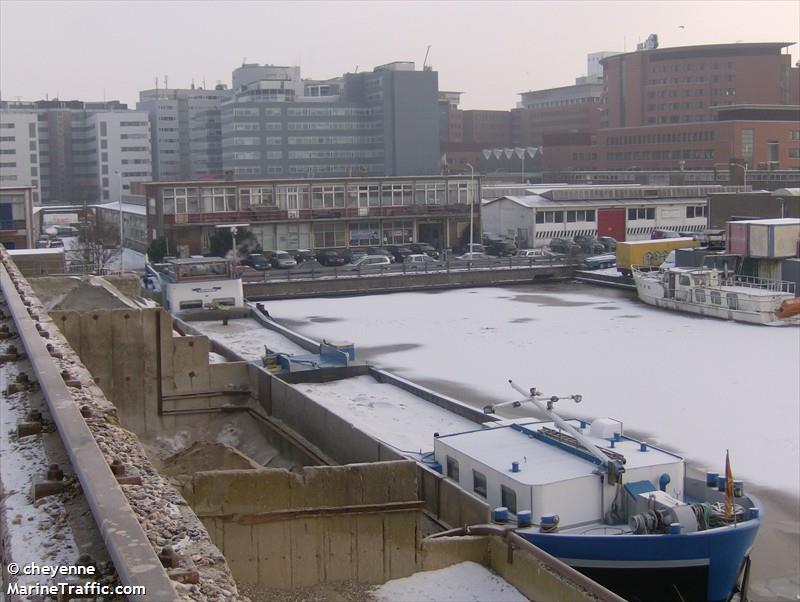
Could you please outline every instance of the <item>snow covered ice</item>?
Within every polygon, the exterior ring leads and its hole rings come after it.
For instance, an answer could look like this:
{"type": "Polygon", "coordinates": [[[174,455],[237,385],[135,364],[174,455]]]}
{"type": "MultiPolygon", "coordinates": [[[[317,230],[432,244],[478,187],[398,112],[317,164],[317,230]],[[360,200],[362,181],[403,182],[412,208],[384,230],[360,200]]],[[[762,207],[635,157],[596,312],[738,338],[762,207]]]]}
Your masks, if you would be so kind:
{"type": "Polygon", "coordinates": [[[431,293],[405,293],[345,298],[297,299],[267,303],[271,315],[309,337],[352,340],[362,353],[381,348],[370,360],[377,365],[476,405],[518,397],[507,383],[509,378],[548,394],[583,394],[581,406],[560,402],[559,409],[568,416],[589,418],[607,416],[622,420],[629,433],[683,454],[691,464],[717,472],[724,468],[725,450],[730,449],[735,478],[800,496],[800,377],[800,334],[796,328],[774,328],[741,324],[653,308],[640,303],[631,293],[574,284],[560,284],[505,288],[480,288],[431,293]]]}

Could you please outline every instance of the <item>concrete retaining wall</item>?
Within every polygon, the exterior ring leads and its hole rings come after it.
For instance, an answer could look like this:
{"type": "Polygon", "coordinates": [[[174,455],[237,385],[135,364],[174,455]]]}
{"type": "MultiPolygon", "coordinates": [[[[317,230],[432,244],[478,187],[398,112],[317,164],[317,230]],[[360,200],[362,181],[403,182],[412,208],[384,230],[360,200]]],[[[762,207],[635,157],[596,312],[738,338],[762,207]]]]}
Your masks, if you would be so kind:
{"type": "Polygon", "coordinates": [[[222,550],[237,580],[280,588],[306,587],[326,582],[347,580],[375,584],[412,574],[418,567],[417,551],[419,544],[419,510],[413,507],[417,495],[416,470],[411,461],[329,467],[308,467],[301,473],[278,470],[214,471],[196,473],[186,494],[195,511],[207,527],[213,540],[222,550]]]}
{"type": "Polygon", "coordinates": [[[499,286],[513,284],[526,284],[534,281],[570,277],[574,269],[570,266],[542,266],[510,269],[501,269],[443,272],[415,274],[411,276],[400,273],[394,275],[355,277],[341,276],[337,278],[308,280],[271,281],[244,284],[244,293],[246,298],[251,301],[285,298],[321,296],[371,294],[398,291],[407,291],[484,286],[499,286]]]}

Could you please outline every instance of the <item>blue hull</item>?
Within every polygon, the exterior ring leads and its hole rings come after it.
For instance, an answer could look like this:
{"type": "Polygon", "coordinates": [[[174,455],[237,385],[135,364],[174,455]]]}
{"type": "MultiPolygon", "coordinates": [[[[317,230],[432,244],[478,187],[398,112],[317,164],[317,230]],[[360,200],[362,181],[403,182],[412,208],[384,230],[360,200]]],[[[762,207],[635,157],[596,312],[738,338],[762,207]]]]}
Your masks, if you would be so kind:
{"type": "Polygon", "coordinates": [[[734,526],[722,527],[699,532],[674,535],[593,535],[527,532],[519,530],[518,534],[554,556],[629,600],[707,600],[713,602],[722,602],[728,600],[735,587],[737,577],[754,542],[760,522],[757,518],[734,526]]]}

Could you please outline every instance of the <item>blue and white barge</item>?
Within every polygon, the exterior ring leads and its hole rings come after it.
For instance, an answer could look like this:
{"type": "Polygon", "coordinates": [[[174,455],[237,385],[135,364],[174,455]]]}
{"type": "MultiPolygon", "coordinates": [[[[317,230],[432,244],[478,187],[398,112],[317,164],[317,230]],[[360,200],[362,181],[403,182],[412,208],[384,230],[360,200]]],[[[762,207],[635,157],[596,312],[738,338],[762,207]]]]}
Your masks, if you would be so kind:
{"type": "MultiPolygon", "coordinates": [[[[519,535],[629,600],[695,600],[728,601],[736,590],[746,589],[750,554],[760,523],[758,501],[744,493],[741,482],[727,483],[725,475],[709,473],[705,481],[687,477],[683,457],[624,435],[621,422],[602,417],[591,422],[563,419],[552,410],[559,397],[544,397],[534,390],[527,392],[514,385],[527,398],[508,403],[517,407],[529,402],[537,406],[550,420],[516,419],[487,424],[487,428],[435,437],[434,457],[444,473],[466,490],[488,501],[496,522],[515,524],[519,535]]],[[[503,404],[486,407],[489,414],[503,404]]],[[[566,399],[581,401],[578,395],[566,399]]]]}

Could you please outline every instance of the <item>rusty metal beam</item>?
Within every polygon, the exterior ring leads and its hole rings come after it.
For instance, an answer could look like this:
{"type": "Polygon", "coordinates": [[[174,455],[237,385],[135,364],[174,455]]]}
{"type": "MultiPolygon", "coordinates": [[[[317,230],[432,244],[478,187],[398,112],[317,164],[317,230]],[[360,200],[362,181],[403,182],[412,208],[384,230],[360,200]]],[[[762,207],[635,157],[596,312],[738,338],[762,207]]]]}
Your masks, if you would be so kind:
{"type": "Polygon", "coordinates": [[[157,600],[166,602],[179,599],[171,582],[103,455],[61,376],[60,371],[39,333],[25,303],[16,289],[5,263],[9,258],[3,251],[0,266],[0,287],[24,347],[72,465],[122,584],[144,586],[147,595],[128,597],[133,601],[157,600]]]}
{"type": "Polygon", "coordinates": [[[204,514],[198,513],[198,517],[220,519],[226,522],[236,522],[242,525],[251,525],[310,518],[320,518],[332,516],[355,515],[417,511],[424,507],[424,501],[392,502],[377,504],[338,506],[331,506],[274,511],[262,513],[250,514],[204,514]]]}

